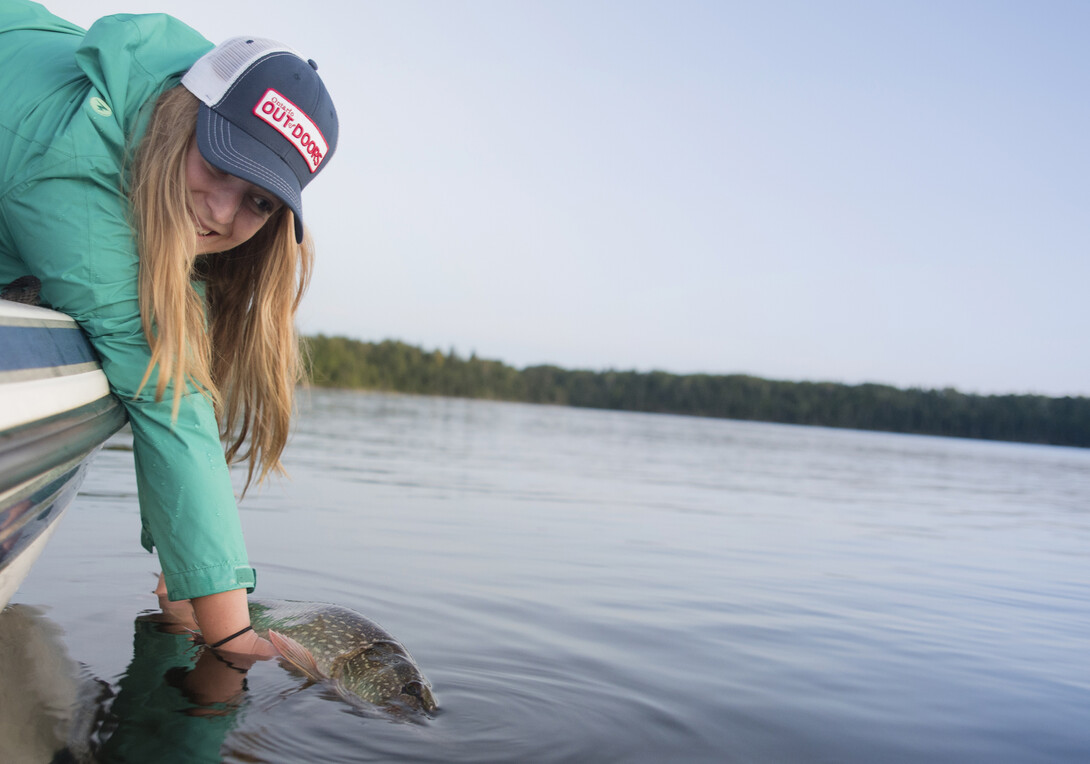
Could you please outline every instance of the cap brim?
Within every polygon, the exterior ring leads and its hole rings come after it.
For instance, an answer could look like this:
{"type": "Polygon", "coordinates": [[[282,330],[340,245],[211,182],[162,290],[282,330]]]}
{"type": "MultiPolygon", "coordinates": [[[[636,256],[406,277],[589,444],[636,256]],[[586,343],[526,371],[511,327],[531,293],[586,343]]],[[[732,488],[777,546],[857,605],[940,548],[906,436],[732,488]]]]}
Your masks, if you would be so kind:
{"type": "Polygon", "coordinates": [[[296,242],[301,243],[303,235],[301,191],[298,180],[293,170],[279,155],[202,103],[199,109],[196,132],[198,147],[204,159],[220,170],[250,182],[275,196],[294,212],[296,242]]]}

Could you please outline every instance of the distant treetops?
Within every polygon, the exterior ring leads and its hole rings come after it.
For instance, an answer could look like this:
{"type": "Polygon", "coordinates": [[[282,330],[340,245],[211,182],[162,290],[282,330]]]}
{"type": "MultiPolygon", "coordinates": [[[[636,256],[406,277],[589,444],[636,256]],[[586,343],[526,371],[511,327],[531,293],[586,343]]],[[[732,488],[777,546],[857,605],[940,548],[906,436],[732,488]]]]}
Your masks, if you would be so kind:
{"type": "Polygon", "coordinates": [[[617,410],[673,414],[1058,445],[1090,447],[1090,398],[1054,398],[1032,395],[985,396],[964,394],[950,388],[942,390],[902,389],[876,384],[849,385],[829,383],[773,381],[745,375],[677,375],[661,372],[567,370],[553,366],[535,366],[518,370],[496,361],[426,350],[396,341],[374,343],[319,335],[306,338],[313,384],[320,386],[564,405],[617,410]]]}

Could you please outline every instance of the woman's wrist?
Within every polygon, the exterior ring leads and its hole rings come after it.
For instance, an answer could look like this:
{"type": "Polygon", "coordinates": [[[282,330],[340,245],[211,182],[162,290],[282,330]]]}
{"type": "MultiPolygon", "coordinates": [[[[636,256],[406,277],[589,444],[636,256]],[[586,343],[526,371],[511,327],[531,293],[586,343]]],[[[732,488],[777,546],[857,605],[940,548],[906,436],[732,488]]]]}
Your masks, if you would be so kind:
{"type": "Polygon", "coordinates": [[[233,665],[246,670],[250,668],[255,661],[277,657],[279,654],[269,641],[260,637],[252,631],[248,631],[241,636],[228,642],[221,647],[217,648],[211,651],[225,658],[233,665]]]}
{"type": "Polygon", "coordinates": [[[267,640],[260,638],[250,627],[249,612],[245,588],[224,592],[191,599],[198,626],[207,645],[220,645],[214,649],[222,655],[231,656],[231,662],[247,669],[254,660],[276,657],[278,653],[267,640]]]}
{"type": "Polygon", "coordinates": [[[220,643],[243,631],[250,623],[246,592],[243,588],[194,598],[191,601],[197,622],[204,640],[208,645],[220,643]]]}
{"type": "Polygon", "coordinates": [[[219,648],[228,643],[242,636],[248,632],[252,631],[252,626],[248,625],[236,632],[216,642],[209,645],[210,648],[215,649],[219,648]]]}

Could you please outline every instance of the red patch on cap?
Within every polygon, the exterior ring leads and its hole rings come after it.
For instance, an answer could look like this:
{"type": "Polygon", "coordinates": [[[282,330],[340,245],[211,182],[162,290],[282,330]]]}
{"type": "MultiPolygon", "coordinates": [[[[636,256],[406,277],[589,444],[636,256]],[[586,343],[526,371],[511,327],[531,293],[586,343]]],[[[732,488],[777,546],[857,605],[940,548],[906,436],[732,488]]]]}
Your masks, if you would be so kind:
{"type": "Polygon", "coordinates": [[[311,173],[316,172],[328,151],[328,145],[320,130],[305,112],[281,94],[273,89],[269,89],[254,107],[253,113],[258,117],[276,129],[300,154],[306,161],[311,173]]]}

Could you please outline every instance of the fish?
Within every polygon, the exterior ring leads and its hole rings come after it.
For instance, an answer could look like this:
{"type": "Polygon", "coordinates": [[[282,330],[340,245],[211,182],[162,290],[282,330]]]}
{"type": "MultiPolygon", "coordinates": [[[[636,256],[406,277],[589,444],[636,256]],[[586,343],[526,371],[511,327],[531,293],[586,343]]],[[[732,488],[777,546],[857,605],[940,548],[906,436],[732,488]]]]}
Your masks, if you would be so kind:
{"type": "Polygon", "coordinates": [[[439,708],[431,686],[405,647],[379,625],[354,610],[333,604],[293,601],[253,599],[249,601],[251,624],[257,635],[268,639],[281,654],[285,662],[313,681],[328,685],[349,704],[361,709],[372,707],[397,714],[405,712],[430,714],[439,708]]]}

